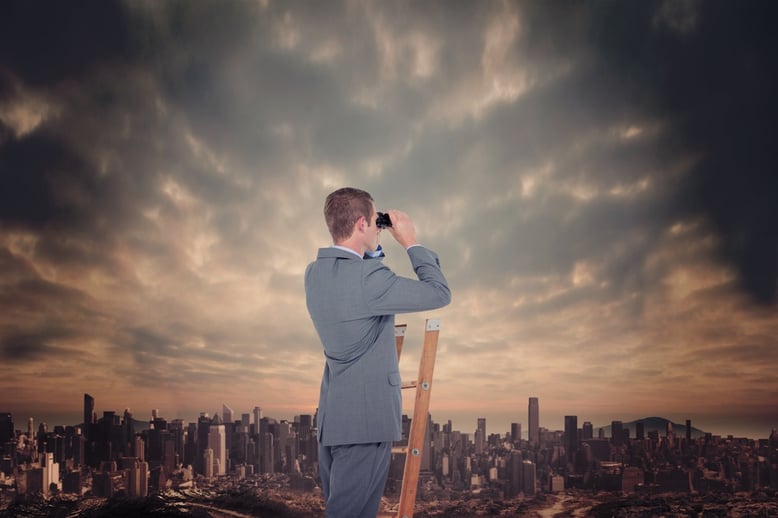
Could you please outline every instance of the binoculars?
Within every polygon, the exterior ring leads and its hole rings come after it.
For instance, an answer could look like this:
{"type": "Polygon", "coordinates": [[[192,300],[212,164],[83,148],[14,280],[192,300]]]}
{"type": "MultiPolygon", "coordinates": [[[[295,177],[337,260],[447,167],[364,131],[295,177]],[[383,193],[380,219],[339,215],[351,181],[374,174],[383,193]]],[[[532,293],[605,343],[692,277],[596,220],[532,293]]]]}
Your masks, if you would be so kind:
{"type": "Polygon", "coordinates": [[[388,214],[380,212],[377,213],[376,226],[382,229],[388,227],[392,227],[392,223],[388,214]]]}

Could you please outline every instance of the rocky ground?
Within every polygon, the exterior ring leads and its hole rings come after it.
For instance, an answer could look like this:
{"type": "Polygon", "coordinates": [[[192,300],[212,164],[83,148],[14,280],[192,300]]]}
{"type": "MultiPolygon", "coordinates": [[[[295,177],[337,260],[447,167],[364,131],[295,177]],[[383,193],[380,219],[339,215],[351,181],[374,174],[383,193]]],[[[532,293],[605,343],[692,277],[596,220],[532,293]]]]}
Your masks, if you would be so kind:
{"type": "MultiPolygon", "coordinates": [[[[535,498],[499,501],[471,498],[454,501],[420,502],[414,514],[414,518],[464,518],[489,516],[547,518],[611,518],[688,517],[711,518],[717,517],[758,518],[778,517],[778,494],[774,491],[750,494],[690,495],[671,494],[646,496],[623,496],[606,493],[570,492],[553,495],[541,495],[535,498]]],[[[255,489],[243,489],[218,493],[196,490],[185,492],[168,492],[142,499],[106,499],[62,497],[48,499],[36,498],[7,502],[0,512],[1,518],[22,517],[103,518],[144,516],[153,517],[240,518],[254,517],[267,518],[319,518],[324,516],[323,502],[319,496],[289,491],[270,491],[255,489]]],[[[396,503],[387,501],[385,507],[390,511],[396,503]]]]}

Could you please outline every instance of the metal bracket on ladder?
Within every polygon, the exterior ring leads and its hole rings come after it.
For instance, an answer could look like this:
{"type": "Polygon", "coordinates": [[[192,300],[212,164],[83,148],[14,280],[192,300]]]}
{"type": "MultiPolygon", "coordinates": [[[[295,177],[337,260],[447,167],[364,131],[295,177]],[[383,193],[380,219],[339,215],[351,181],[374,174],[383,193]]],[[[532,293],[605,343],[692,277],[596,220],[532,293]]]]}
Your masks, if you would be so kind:
{"type": "MultiPolygon", "coordinates": [[[[440,327],[440,321],[436,319],[429,319],[426,323],[425,333],[417,380],[402,384],[402,388],[416,388],[416,392],[413,415],[407,447],[393,448],[393,452],[405,453],[406,456],[397,518],[412,518],[418,486],[421,461],[428,418],[434,367],[440,327]]],[[[395,328],[396,347],[399,359],[403,344],[406,326],[398,324],[395,328]]]]}

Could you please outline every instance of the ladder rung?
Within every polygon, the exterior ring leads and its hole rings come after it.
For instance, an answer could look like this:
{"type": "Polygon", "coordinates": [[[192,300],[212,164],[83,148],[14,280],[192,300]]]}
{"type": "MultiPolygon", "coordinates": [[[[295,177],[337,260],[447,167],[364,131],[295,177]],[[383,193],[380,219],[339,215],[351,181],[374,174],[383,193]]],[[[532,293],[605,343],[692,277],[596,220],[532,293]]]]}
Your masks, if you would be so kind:
{"type": "Polygon", "coordinates": [[[397,453],[398,454],[407,454],[407,446],[393,446],[391,450],[392,455],[393,454],[397,453]]]}
{"type": "Polygon", "coordinates": [[[402,389],[415,388],[417,385],[417,381],[409,381],[411,382],[406,382],[402,383],[401,387],[402,389]]]}

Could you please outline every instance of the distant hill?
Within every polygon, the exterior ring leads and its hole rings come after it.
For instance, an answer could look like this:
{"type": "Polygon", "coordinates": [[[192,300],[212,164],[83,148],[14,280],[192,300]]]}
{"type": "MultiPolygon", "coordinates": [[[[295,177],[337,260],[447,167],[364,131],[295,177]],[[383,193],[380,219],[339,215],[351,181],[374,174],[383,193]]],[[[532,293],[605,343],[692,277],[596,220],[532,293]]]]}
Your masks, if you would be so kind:
{"type": "MultiPolygon", "coordinates": [[[[630,430],[629,437],[636,438],[636,423],[643,422],[645,436],[651,431],[657,430],[660,436],[666,436],[667,426],[671,421],[661,417],[647,417],[629,422],[624,422],[623,427],[630,430]]],[[[685,437],[686,431],[686,427],[685,423],[681,424],[677,423],[672,423],[672,430],[675,435],[681,437],[685,437]]],[[[599,428],[602,428],[606,437],[612,437],[611,425],[600,427],[595,427],[594,432],[596,438],[599,428]]],[[[692,438],[696,439],[703,436],[707,433],[692,426],[692,438]]]]}

